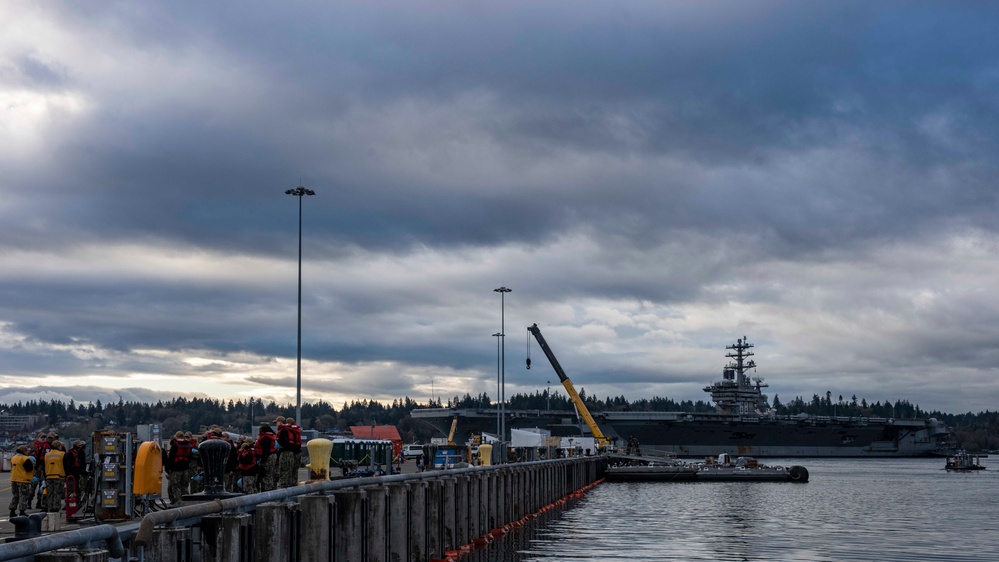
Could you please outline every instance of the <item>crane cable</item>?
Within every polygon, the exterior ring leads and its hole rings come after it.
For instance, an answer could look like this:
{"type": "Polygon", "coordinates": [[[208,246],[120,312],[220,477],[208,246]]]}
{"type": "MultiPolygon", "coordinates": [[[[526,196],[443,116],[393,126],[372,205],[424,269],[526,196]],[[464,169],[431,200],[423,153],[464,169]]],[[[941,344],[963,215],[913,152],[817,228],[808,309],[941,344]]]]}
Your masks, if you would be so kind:
{"type": "Polygon", "coordinates": [[[530,341],[531,343],[531,335],[530,328],[528,328],[526,344],[527,352],[526,366],[527,370],[531,370],[531,360],[530,356],[531,348],[530,341]]]}

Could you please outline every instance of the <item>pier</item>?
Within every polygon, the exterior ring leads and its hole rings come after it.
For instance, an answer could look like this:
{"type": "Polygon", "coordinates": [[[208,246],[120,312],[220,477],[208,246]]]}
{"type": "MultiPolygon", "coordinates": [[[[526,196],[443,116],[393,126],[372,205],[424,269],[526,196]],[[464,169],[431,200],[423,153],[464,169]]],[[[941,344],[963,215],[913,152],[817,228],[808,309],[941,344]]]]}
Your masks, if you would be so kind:
{"type": "Polygon", "coordinates": [[[489,543],[536,514],[597,483],[604,475],[607,459],[600,455],[351,479],[322,480],[261,493],[210,499],[152,513],[140,520],[119,525],[101,524],[33,537],[25,521],[11,542],[0,545],[0,560],[85,561],[135,560],[152,562],[221,561],[370,561],[426,562],[456,559],[489,543]]]}

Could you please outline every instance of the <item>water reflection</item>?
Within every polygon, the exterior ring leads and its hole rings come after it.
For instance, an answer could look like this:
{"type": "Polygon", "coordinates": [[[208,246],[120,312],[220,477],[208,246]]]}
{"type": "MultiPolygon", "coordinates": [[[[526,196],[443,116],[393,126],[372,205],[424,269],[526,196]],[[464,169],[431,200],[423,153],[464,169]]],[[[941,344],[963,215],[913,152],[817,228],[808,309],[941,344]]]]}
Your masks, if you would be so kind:
{"type": "Polygon", "coordinates": [[[985,458],[989,470],[976,474],[953,474],[942,471],[942,459],[855,460],[813,459],[805,462],[812,476],[808,484],[727,482],[723,483],[605,483],[591,490],[584,498],[570,501],[563,510],[548,512],[481,550],[460,560],[476,562],[607,560],[845,561],[984,560],[999,548],[999,503],[992,501],[999,482],[999,461],[985,458]]]}

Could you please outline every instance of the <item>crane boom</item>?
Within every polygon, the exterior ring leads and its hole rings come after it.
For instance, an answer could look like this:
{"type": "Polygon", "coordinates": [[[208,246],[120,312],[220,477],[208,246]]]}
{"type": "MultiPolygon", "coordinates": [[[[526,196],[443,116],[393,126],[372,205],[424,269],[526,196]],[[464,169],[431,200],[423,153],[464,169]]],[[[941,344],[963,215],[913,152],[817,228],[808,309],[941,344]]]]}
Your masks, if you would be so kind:
{"type": "Polygon", "coordinates": [[[458,415],[456,414],[453,419],[447,439],[447,445],[455,445],[454,438],[456,431],[458,423],[458,415]]]}
{"type": "MultiPolygon", "coordinates": [[[[535,323],[527,329],[535,338],[551,364],[566,391],[590,430],[595,440],[601,447],[610,444],[610,439],[604,436],[582,400],[576,391],[571,381],[564,371],[554,354],[551,350],[543,336],[537,324],[535,323]]],[[[530,359],[528,358],[528,369],[530,366],[530,359]]]]}

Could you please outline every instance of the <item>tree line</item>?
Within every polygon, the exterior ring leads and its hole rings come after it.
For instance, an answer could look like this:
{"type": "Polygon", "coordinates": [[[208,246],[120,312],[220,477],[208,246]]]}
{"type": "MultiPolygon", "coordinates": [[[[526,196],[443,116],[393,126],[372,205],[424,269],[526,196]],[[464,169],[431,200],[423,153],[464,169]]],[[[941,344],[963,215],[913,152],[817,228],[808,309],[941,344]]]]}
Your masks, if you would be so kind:
{"type": "MultiPolygon", "coordinates": [[[[109,427],[129,428],[137,425],[159,423],[164,436],[179,430],[194,431],[215,424],[236,432],[250,433],[255,424],[282,416],[295,416],[294,404],[264,403],[261,399],[235,400],[179,397],[153,404],[120,400],[116,403],[103,404],[99,401],[78,405],[72,400],[67,404],[59,400],[19,402],[0,406],[0,410],[13,415],[46,415],[49,426],[73,424],[73,434],[84,435],[109,427]]],[[[873,417],[907,419],[936,418],[953,429],[959,445],[971,449],[999,449],[999,412],[953,414],[936,411],[927,412],[905,400],[869,402],[854,395],[847,400],[828,391],[823,395],[814,394],[809,401],[799,396],[783,403],[777,395],[765,406],[779,415],[808,414],[818,416],[873,417]]],[[[487,392],[474,396],[467,394],[443,401],[437,397],[422,404],[406,396],[386,404],[373,400],[354,400],[337,409],[330,403],[323,401],[302,404],[302,420],[298,420],[304,427],[326,433],[349,433],[350,426],[395,425],[406,442],[427,441],[440,432],[427,423],[412,418],[409,413],[416,408],[471,408],[490,409],[495,407],[487,392]]],[[[600,398],[588,395],[583,387],[578,393],[590,412],[634,411],[702,413],[714,412],[714,406],[708,401],[676,400],[657,396],[628,401],[624,396],[600,398]]],[[[528,394],[520,393],[511,396],[507,407],[512,410],[550,410],[571,412],[575,408],[566,393],[545,389],[528,394]]]]}

